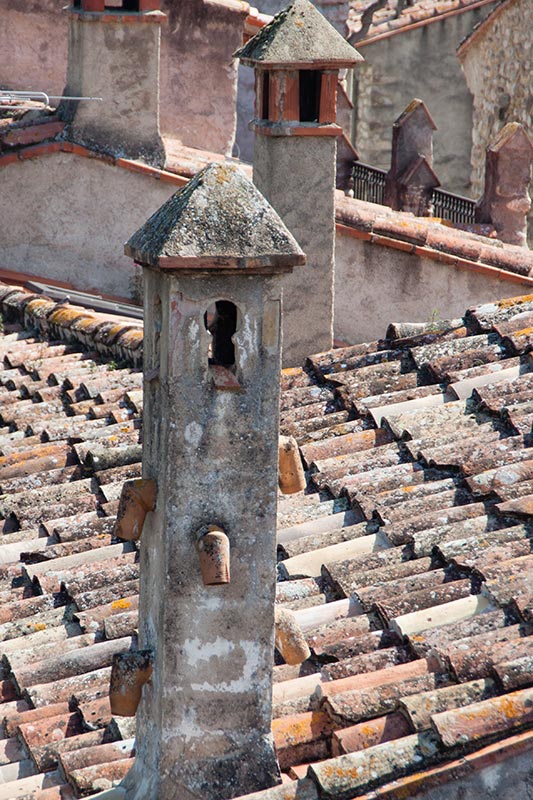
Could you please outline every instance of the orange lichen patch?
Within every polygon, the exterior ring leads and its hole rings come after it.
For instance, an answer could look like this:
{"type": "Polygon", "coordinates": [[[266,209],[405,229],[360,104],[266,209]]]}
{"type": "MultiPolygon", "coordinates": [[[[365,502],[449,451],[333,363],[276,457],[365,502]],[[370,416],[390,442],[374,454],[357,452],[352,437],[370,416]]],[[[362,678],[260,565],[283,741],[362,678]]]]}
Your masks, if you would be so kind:
{"type": "Polygon", "coordinates": [[[84,331],[88,328],[92,328],[97,321],[96,317],[86,313],[83,317],[79,317],[76,322],[76,330],[80,331],[84,331]]]}
{"type": "Polygon", "coordinates": [[[402,486],[402,491],[406,493],[410,493],[413,492],[415,487],[413,486],[404,486],[403,488],[402,486]]]}
{"type": "Polygon", "coordinates": [[[54,301],[52,301],[46,298],[35,298],[28,303],[25,310],[31,314],[36,314],[40,317],[40,311],[49,308],[53,308],[55,305],[54,301]]]}
{"type": "Polygon", "coordinates": [[[276,719],[272,723],[272,731],[276,747],[280,749],[325,737],[331,732],[333,725],[331,718],[325,712],[313,711],[276,719]]]}
{"type": "Polygon", "coordinates": [[[123,598],[111,602],[111,607],[114,609],[126,609],[130,608],[132,604],[130,600],[123,598]]]}
{"type": "Polygon", "coordinates": [[[516,331],[513,333],[513,337],[515,337],[530,336],[533,332],[533,327],[529,327],[516,331]]]}
{"type": "Polygon", "coordinates": [[[502,310],[504,309],[511,308],[516,305],[517,306],[529,302],[533,301],[533,294],[516,297],[503,299],[497,302],[498,308],[502,310]]]}
{"type": "Polygon", "coordinates": [[[143,343],[143,331],[140,329],[130,329],[120,334],[117,340],[116,344],[128,349],[136,349],[143,343]]]}
{"type": "Polygon", "coordinates": [[[48,318],[50,323],[63,326],[67,326],[86,313],[84,310],[77,307],[61,306],[52,311],[48,318]]]}
{"type": "Polygon", "coordinates": [[[285,377],[294,377],[300,375],[302,371],[301,367],[288,367],[282,369],[282,376],[285,377]]]}
{"type": "Polygon", "coordinates": [[[46,629],[47,627],[45,623],[35,623],[34,625],[34,629],[37,631],[42,631],[46,629]]]}
{"type": "Polygon", "coordinates": [[[124,323],[117,323],[107,330],[103,338],[108,344],[113,344],[118,337],[121,333],[125,333],[130,330],[130,326],[124,323]]]}
{"type": "Polygon", "coordinates": [[[452,746],[467,741],[474,741],[497,733],[501,733],[525,724],[533,720],[533,689],[529,688],[517,691],[505,696],[479,702],[466,707],[433,715],[433,725],[441,737],[445,746],[452,746]]]}

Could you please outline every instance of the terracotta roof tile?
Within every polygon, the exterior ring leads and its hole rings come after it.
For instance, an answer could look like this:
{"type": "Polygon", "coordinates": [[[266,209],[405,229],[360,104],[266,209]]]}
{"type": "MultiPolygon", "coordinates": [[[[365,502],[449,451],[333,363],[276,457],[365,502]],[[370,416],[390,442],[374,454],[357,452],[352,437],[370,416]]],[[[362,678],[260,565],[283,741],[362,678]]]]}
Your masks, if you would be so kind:
{"type": "MultiPolygon", "coordinates": [[[[411,730],[426,730],[439,715],[465,711],[473,704],[502,699],[531,685],[531,648],[526,626],[533,617],[529,572],[530,437],[516,434],[516,426],[529,418],[529,365],[502,347],[503,338],[522,330],[518,312],[530,313],[529,301],[511,300],[473,310],[438,333],[399,326],[387,332],[392,338],[311,356],[305,367],[283,375],[282,421],[297,437],[310,470],[307,492],[279,498],[279,576],[311,574],[278,583],[278,602],[293,608],[313,653],[303,668],[276,667],[274,723],[282,765],[294,775],[310,771],[326,788],[325,767],[337,769],[335,755],[356,750],[363,777],[369,763],[378,763],[377,778],[365,778],[349,798],[397,775],[392,752],[407,752],[402,772],[414,769],[417,746],[411,730]],[[458,400],[431,405],[452,383],[458,386],[458,400]],[[385,422],[378,428],[372,414],[376,408],[385,422]],[[423,703],[426,715],[414,720],[423,703]]],[[[19,365],[0,373],[3,408],[17,430],[0,431],[0,507],[6,543],[0,543],[1,648],[13,677],[3,701],[11,738],[22,744],[26,723],[16,721],[36,709],[46,711],[30,748],[35,768],[57,774],[53,791],[93,792],[129,767],[129,744],[107,742],[133,735],[111,718],[107,695],[111,654],[130,645],[137,623],[139,565],[135,551],[113,543],[114,514],[122,481],[139,476],[141,451],[139,420],[115,423],[124,414],[142,412],[141,373],[126,367],[102,373],[80,370],[82,342],[70,353],[62,341],[49,351],[36,338],[18,341],[9,334],[4,349],[19,365]],[[73,732],[48,743],[45,730],[70,718],[97,726],[91,733],[73,732]],[[55,388],[22,373],[44,368],[55,388]],[[24,690],[24,706],[16,688],[24,690]]],[[[94,350],[91,337],[123,328],[83,311],[85,346],[94,350]]],[[[11,313],[51,307],[11,291],[11,313]]],[[[444,762],[454,758],[458,744],[447,753],[442,739],[434,732],[444,762]]],[[[491,734],[505,742],[515,723],[491,734]]],[[[331,786],[337,800],[344,790],[336,777],[331,786]]],[[[431,746],[420,763],[431,770],[431,746]]],[[[518,709],[516,725],[531,725],[518,709]]],[[[66,325],[72,314],[57,314],[66,325]]],[[[276,798],[276,789],[260,794],[276,798]]]]}

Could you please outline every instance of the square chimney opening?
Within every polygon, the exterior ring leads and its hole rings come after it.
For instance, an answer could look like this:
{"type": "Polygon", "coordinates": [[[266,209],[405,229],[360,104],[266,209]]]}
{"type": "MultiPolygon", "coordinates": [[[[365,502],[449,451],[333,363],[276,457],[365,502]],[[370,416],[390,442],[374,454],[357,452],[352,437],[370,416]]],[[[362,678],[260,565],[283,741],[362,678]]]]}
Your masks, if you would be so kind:
{"type": "Polygon", "coordinates": [[[321,76],[321,72],[316,70],[299,70],[299,97],[300,121],[305,122],[318,122],[319,118],[320,102],[321,76]]]}

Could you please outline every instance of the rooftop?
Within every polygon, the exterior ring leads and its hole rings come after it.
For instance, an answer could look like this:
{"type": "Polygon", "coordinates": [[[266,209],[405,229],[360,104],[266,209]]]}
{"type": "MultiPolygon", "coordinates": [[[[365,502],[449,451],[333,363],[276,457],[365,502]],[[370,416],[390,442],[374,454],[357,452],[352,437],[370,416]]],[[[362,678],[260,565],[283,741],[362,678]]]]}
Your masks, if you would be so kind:
{"type": "MultiPolygon", "coordinates": [[[[297,668],[278,661],[274,669],[274,737],[286,784],[282,793],[269,789],[259,797],[357,798],[379,789],[379,796],[406,795],[531,748],[533,672],[531,653],[532,421],[533,294],[469,309],[462,319],[413,324],[391,324],[380,341],[320,353],[282,375],[281,432],[296,437],[308,471],[306,492],[279,497],[277,603],[293,611],[313,653],[297,668]]],[[[111,717],[107,695],[112,655],[135,646],[138,581],[137,545],[111,538],[123,481],[140,476],[142,441],[141,323],[51,301],[15,286],[1,286],[0,301],[5,322],[2,337],[0,460],[0,563],[3,738],[0,743],[0,798],[66,799],[94,794],[121,780],[135,758],[132,720],[111,717]]]]}
{"type": "MultiPolygon", "coordinates": [[[[369,28],[357,42],[357,47],[401,33],[407,32],[444,19],[469,11],[483,8],[494,4],[494,0],[416,0],[411,4],[402,3],[401,11],[398,15],[398,4],[401,0],[386,0],[382,8],[377,9],[374,14],[369,28]]],[[[348,24],[350,33],[356,37],[361,30],[364,12],[371,6],[373,0],[351,0],[348,24]]]]}

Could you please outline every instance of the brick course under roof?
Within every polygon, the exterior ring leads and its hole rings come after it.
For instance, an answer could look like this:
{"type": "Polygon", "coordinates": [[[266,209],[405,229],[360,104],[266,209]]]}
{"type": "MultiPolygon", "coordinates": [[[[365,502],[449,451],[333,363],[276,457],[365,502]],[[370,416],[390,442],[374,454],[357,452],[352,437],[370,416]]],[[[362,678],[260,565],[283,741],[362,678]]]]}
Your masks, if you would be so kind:
{"type": "MultiPolygon", "coordinates": [[[[278,656],[274,670],[273,732],[285,785],[254,795],[257,800],[347,798],[412,794],[513,755],[529,752],[533,745],[533,591],[531,582],[533,525],[532,352],[533,294],[470,308],[462,318],[429,325],[390,325],[383,340],[314,354],[303,367],[282,372],[281,433],[296,437],[308,473],[306,492],[279,497],[277,603],[294,612],[313,655],[300,666],[288,666],[278,656]]],[[[1,712],[0,798],[61,799],[93,795],[120,782],[134,759],[134,721],[112,717],[107,696],[112,655],[136,646],[139,571],[137,545],[111,538],[123,481],[140,476],[142,447],[142,330],[139,323],[57,303],[14,286],[0,286],[0,302],[5,323],[0,342],[0,593],[1,712]]]]}

